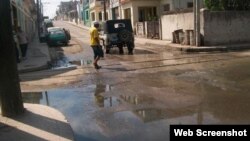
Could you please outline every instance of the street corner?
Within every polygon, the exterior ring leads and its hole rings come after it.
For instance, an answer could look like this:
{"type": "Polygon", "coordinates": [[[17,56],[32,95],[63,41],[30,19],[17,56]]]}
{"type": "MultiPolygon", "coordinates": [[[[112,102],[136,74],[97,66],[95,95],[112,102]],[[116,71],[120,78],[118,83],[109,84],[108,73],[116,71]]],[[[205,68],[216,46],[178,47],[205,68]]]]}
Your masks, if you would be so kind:
{"type": "Polygon", "coordinates": [[[64,115],[60,112],[50,107],[45,106],[36,104],[24,104],[25,109],[26,109],[24,113],[23,114],[13,118],[2,117],[1,115],[0,120],[1,118],[0,131],[1,141],[7,141],[11,140],[13,141],[17,141],[21,139],[24,140],[52,140],[73,141],[74,139],[73,132],[71,128],[64,115]]]}

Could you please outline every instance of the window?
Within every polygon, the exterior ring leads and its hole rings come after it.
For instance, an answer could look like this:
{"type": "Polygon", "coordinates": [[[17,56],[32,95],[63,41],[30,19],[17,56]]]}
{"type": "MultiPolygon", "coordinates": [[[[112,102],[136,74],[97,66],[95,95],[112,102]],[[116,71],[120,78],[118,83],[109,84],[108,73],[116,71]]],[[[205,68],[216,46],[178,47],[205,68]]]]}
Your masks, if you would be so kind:
{"type": "Polygon", "coordinates": [[[163,11],[170,11],[170,4],[166,4],[164,5],[163,6],[163,11]]]}
{"type": "Polygon", "coordinates": [[[93,13],[95,12],[91,13],[91,20],[94,21],[95,21],[95,13],[93,13]]]}
{"type": "Polygon", "coordinates": [[[114,24],[114,28],[117,28],[115,29],[120,28],[125,28],[125,24],[123,23],[116,23],[114,24]]]}
{"type": "Polygon", "coordinates": [[[102,19],[102,12],[99,12],[99,21],[102,21],[103,17],[102,19]]]}
{"type": "Polygon", "coordinates": [[[193,2],[188,2],[187,4],[187,8],[193,8],[193,2]]]}
{"type": "Polygon", "coordinates": [[[124,18],[127,19],[131,19],[131,9],[129,8],[127,9],[125,9],[124,12],[124,18]]]}
{"type": "Polygon", "coordinates": [[[85,11],[85,16],[86,18],[84,19],[89,20],[89,11],[85,11]]]}
{"type": "Polygon", "coordinates": [[[139,20],[138,18],[139,22],[149,21],[156,20],[157,18],[157,11],[156,7],[140,7],[138,8],[139,20]]]}

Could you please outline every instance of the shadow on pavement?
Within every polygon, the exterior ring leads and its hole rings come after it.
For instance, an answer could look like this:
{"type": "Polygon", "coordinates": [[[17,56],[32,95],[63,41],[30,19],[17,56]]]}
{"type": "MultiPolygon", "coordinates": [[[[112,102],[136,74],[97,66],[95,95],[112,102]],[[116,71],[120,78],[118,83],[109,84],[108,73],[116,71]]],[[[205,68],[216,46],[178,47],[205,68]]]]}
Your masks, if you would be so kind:
{"type": "Polygon", "coordinates": [[[29,140],[42,141],[46,141],[46,140],[30,133],[28,133],[24,131],[17,129],[16,127],[10,126],[6,124],[0,122],[0,135],[1,141],[22,141],[29,140]]]}
{"type": "Polygon", "coordinates": [[[54,76],[62,74],[76,69],[76,67],[71,67],[69,68],[60,69],[56,70],[52,70],[40,71],[31,73],[23,74],[20,75],[20,78],[22,82],[37,80],[48,78],[50,78],[54,76]]]}
{"type": "MultiPolygon", "coordinates": [[[[29,126],[35,130],[41,130],[44,135],[44,132],[46,137],[46,134],[51,134],[48,136],[58,136],[64,138],[69,139],[71,138],[66,135],[68,134],[61,134],[61,131],[68,127],[68,124],[65,122],[41,115],[39,115],[35,113],[31,112],[27,110],[26,110],[24,114],[15,118],[12,119],[16,121],[17,121],[25,125],[25,126],[29,126]]],[[[48,110],[47,112],[49,112],[48,110]]]]}

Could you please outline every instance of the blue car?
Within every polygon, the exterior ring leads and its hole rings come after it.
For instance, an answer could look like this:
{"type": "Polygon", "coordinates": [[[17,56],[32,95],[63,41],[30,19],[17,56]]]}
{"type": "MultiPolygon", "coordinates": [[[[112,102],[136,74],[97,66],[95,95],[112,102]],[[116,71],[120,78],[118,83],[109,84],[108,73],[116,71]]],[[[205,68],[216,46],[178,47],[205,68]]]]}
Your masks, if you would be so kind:
{"type": "Polygon", "coordinates": [[[51,27],[47,29],[48,33],[47,34],[47,43],[49,47],[54,46],[61,45],[65,45],[67,46],[69,42],[70,38],[71,39],[69,31],[64,29],[65,28],[55,27],[51,27]]]}

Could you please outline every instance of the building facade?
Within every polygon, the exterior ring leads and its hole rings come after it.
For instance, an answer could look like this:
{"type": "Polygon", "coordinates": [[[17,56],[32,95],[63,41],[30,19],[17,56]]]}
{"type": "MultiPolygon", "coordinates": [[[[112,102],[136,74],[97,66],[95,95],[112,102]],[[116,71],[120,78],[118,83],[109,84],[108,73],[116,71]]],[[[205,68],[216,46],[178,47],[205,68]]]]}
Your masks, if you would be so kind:
{"type": "Polygon", "coordinates": [[[12,24],[15,29],[17,29],[17,27],[21,27],[22,30],[26,32],[26,33],[29,37],[29,39],[32,39],[34,37],[36,30],[36,21],[37,17],[36,10],[36,5],[34,1],[35,0],[11,0],[12,21],[12,24]]]}
{"type": "Polygon", "coordinates": [[[121,10],[120,0],[109,0],[109,7],[110,19],[116,20],[117,19],[121,19],[122,17],[121,18],[122,11],[121,13],[122,8],[121,10]]]}
{"type": "Polygon", "coordinates": [[[160,9],[159,11],[160,4],[160,0],[120,0],[122,15],[122,19],[131,19],[133,27],[138,22],[143,22],[148,21],[157,20],[160,15],[160,9]]]}
{"type": "Polygon", "coordinates": [[[89,4],[89,0],[83,0],[83,9],[82,13],[83,19],[83,23],[85,26],[89,26],[90,28],[91,24],[90,13],[89,4]]]}

